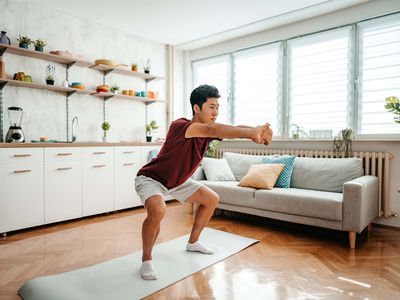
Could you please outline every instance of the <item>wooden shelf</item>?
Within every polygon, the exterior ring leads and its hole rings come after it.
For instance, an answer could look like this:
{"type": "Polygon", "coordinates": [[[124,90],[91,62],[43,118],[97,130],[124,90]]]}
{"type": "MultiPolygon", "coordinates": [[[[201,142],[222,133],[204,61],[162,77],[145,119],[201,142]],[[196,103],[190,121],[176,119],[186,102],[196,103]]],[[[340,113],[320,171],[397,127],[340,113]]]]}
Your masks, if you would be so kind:
{"type": "Polygon", "coordinates": [[[96,64],[91,66],[90,67],[90,68],[103,72],[108,72],[106,73],[112,72],[116,74],[120,74],[121,75],[135,77],[143,79],[147,81],[166,79],[163,77],[150,74],[147,74],[139,72],[134,72],[127,69],[115,67],[100,64],[96,64]]]}
{"type": "Polygon", "coordinates": [[[125,95],[121,94],[118,94],[101,92],[99,93],[95,92],[90,95],[102,98],[106,98],[104,99],[107,100],[111,98],[117,98],[121,99],[134,100],[142,102],[144,102],[147,104],[158,102],[165,102],[164,100],[154,99],[144,97],[130,96],[125,95]]]}
{"type": "Polygon", "coordinates": [[[0,44],[0,53],[6,52],[12,54],[39,59],[49,61],[55,62],[68,65],[72,64],[76,66],[85,67],[89,67],[93,65],[93,63],[88,61],[77,60],[72,58],[56,55],[48,53],[40,52],[5,44],[0,44]]]}
{"type": "Polygon", "coordinates": [[[90,90],[74,89],[76,88],[65,87],[54,85],[50,85],[38,83],[21,81],[9,79],[0,79],[0,84],[7,84],[11,86],[15,86],[22,87],[38,89],[44,90],[48,90],[65,93],[71,93],[75,92],[79,94],[91,94],[95,92],[95,91],[90,90]]]}

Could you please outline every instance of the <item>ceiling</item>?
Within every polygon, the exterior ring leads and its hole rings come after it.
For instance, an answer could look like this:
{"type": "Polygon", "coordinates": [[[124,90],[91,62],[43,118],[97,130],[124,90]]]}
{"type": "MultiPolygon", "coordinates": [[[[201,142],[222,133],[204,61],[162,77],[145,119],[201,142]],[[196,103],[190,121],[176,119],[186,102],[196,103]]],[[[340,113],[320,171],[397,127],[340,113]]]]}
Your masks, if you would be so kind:
{"type": "Polygon", "coordinates": [[[85,19],[120,30],[129,34],[162,43],[173,45],[182,50],[189,50],[256,32],[324,14],[371,0],[246,0],[131,0],[67,0],[29,0],[29,2],[42,6],[60,11],[85,19]]]}

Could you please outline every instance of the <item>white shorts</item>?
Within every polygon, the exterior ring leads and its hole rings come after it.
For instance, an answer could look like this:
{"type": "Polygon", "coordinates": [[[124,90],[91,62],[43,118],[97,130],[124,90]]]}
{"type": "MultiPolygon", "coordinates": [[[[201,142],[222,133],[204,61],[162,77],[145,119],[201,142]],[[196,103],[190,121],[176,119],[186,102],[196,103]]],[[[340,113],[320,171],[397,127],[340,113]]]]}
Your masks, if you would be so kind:
{"type": "Polygon", "coordinates": [[[178,186],[168,190],[164,185],[157,181],[149,177],[141,175],[135,178],[135,189],[143,205],[145,205],[145,201],[152,196],[157,195],[166,196],[170,196],[175,199],[182,203],[193,194],[201,187],[204,185],[189,178],[186,182],[178,186]]]}

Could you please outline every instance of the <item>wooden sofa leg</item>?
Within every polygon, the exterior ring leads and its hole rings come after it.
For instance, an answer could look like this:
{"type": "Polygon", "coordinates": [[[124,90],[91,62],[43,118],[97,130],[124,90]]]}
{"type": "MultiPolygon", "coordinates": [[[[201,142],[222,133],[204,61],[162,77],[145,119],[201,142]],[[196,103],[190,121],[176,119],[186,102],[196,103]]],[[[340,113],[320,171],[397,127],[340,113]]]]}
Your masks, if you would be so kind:
{"type": "Polygon", "coordinates": [[[368,224],[367,229],[368,232],[371,232],[372,224],[370,224],[372,223],[368,224]]]}
{"type": "Polygon", "coordinates": [[[355,249],[356,239],[356,232],[352,231],[349,231],[349,246],[351,249],[355,249]]]}

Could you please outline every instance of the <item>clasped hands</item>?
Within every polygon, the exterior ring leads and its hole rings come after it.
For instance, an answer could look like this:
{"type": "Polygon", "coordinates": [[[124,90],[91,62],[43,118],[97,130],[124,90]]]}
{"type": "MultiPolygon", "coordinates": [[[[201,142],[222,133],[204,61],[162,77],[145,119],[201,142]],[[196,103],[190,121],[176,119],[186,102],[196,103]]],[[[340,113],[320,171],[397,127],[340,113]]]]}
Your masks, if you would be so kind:
{"type": "Polygon", "coordinates": [[[271,128],[269,123],[264,124],[266,125],[262,125],[255,127],[255,134],[253,139],[252,139],[255,143],[259,144],[263,144],[267,145],[271,142],[273,134],[273,132],[271,128]]]}

